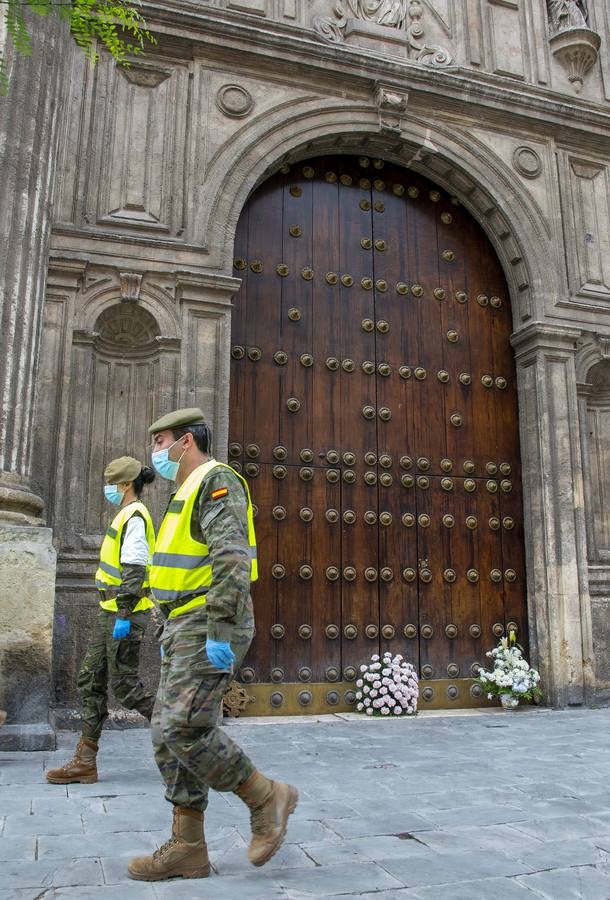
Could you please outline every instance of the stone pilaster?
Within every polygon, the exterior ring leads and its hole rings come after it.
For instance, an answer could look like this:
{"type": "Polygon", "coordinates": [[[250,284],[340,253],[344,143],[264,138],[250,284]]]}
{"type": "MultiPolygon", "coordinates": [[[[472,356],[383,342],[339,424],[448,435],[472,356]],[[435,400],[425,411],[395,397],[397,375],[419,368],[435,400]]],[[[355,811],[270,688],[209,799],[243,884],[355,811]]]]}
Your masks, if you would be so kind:
{"type": "Polygon", "coordinates": [[[49,244],[51,204],[56,157],[58,111],[61,107],[61,61],[67,50],[62,46],[63,27],[55,14],[43,19],[32,15],[33,52],[31,58],[15,55],[9,42],[4,50],[9,72],[10,85],[8,97],[0,98],[0,329],[2,351],[0,355],[0,522],[27,525],[42,525],[43,502],[30,488],[32,424],[49,244]]]}
{"type": "Polygon", "coordinates": [[[8,97],[0,99],[0,390],[0,705],[8,710],[8,722],[0,732],[0,749],[44,749],[54,746],[54,734],[48,723],[55,571],[55,556],[50,529],[42,528],[43,500],[30,488],[33,415],[49,246],[51,206],[55,170],[59,110],[61,103],[64,26],[57,15],[42,18],[30,16],[34,50],[31,57],[16,56],[10,44],[4,47],[10,82],[8,97]]]}
{"type": "Polygon", "coordinates": [[[525,528],[528,578],[528,597],[532,656],[539,665],[547,702],[555,706],[578,705],[590,702],[594,683],[590,601],[588,587],[583,475],[575,361],[576,342],[581,332],[569,328],[535,322],[512,336],[517,366],[520,409],[525,528]]]}

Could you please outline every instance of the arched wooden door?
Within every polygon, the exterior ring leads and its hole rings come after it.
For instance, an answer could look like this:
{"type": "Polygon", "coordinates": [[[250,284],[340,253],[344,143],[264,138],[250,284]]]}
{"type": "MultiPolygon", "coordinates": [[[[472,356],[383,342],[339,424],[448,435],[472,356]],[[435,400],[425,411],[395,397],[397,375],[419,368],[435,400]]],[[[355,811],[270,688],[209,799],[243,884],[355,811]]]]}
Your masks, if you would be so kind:
{"type": "Polygon", "coordinates": [[[249,713],[333,710],[350,704],[357,667],[381,650],[400,652],[417,666],[422,676],[420,706],[467,705],[482,701],[478,687],[468,680],[511,621],[523,643],[527,627],[515,367],[510,345],[511,313],[505,278],[492,248],[476,221],[453,199],[422,176],[376,159],[329,156],[286,167],[254,192],[241,215],[235,245],[235,273],[244,280],[233,313],[229,461],[248,478],[257,512],[260,579],[253,590],[258,634],[239,676],[256,700],[249,713]]]}

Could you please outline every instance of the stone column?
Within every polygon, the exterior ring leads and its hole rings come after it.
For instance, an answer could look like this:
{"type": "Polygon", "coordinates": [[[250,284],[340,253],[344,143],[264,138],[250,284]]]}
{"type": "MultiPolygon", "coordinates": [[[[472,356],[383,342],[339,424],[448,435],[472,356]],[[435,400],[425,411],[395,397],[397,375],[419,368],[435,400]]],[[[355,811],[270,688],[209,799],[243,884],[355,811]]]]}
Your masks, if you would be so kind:
{"type": "Polygon", "coordinates": [[[55,558],[50,529],[43,528],[43,502],[30,488],[32,426],[51,221],[51,204],[57,152],[58,112],[61,107],[61,61],[66,58],[65,31],[56,14],[45,18],[30,16],[33,45],[32,57],[17,56],[8,42],[3,40],[10,84],[8,97],[0,99],[0,560],[0,706],[8,710],[7,724],[0,732],[0,749],[14,748],[35,749],[53,746],[54,736],[48,724],[48,710],[55,572],[55,558]]]}
{"type": "Polygon", "coordinates": [[[588,587],[583,475],[575,363],[576,342],[581,332],[562,326],[532,323],[511,337],[516,357],[519,393],[528,597],[532,657],[540,668],[546,702],[554,706],[582,705],[591,702],[594,679],[590,600],[588,587]]]}

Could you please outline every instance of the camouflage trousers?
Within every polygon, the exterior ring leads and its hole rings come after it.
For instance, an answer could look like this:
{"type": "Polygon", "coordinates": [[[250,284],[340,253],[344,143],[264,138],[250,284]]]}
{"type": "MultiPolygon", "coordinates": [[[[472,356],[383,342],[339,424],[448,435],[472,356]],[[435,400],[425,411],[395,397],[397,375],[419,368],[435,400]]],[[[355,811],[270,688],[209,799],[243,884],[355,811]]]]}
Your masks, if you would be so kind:
{"type": "Polygon", "coordinates": [[[109,684],[116,699],[124,707],[136,710],[150,721],[154,704],[154,695],[145,689],[139,677],[139,660],[141,643],[148,619],[148,612],[132,613],[130,636],[116,641],[112,636],[115,620],[115,615],[100,608],[86,653],[78,675],[77,684],[82,700],[82,735],[97,742],[108,714],[108,688],[109,684]]]}
{"type": "MultiPolygon", "coordinates": [[[[159,687],[152,720],[152,736],[155,758],[166,786],[165,798],[171,803],[204,811],[207,806],[209,787],[219,791],[233,791],[255,771],[254,765],[241,749],[218,724],[223,696],[233,677],[232,673],[219,671],[208,660],[205,648],[207,637],[207,621],[204,613],[198,612],[167,620],[162,637],[163,656],[159,687]]],[[[236,657],[235,670],[240,665],[252,640],[254,625],[251,597],[241,601],[230,643],[236,657]]]]}

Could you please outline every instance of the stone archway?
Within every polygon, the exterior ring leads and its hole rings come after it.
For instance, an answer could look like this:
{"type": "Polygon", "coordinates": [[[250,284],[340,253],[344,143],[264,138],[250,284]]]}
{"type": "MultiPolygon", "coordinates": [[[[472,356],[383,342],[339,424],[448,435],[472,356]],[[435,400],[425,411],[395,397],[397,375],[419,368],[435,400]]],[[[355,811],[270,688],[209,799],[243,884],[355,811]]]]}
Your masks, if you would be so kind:
{"type": "Polygon", "coordinates": [[[510,169],[458,130],[401,116],[396,127],[385,128],[379,107],[369,102],[323,101],[308,97],[276,112],[256,118],[219,151],[209,167],[209,201],[199,213],[198,231],[207,235],[211,263],[228,272],[233,254],[233,238],[241,210],[253,188],[283,164],[320,152],[362,152],[411,166],[457,197],[483,227],[498,255],[507,280],[512,306],[519,395],[529,619],[532,660],[539,665],[545,685],[547,702],[557,705],[588,703],[592,697],[595,683],[587,572],[585,520],[582,487],[582,460],[578,423],[575,363],[576,341],[580,333],[563,325],[546,325],[545,311],[560,293],[559,274],[547,265],[552,256],[549,234],[538,209],[520,189],[510,169]]]}

